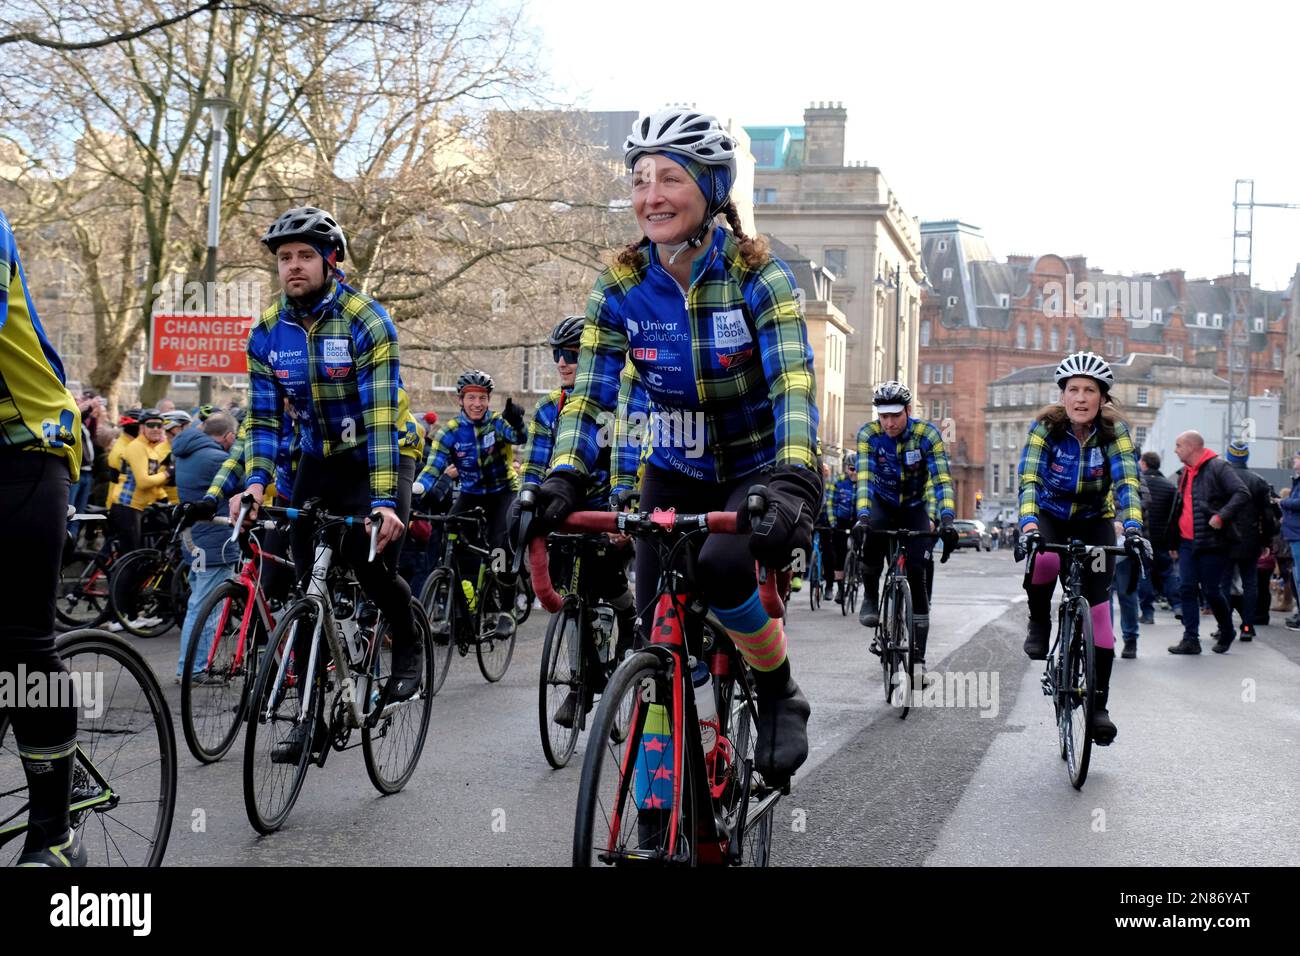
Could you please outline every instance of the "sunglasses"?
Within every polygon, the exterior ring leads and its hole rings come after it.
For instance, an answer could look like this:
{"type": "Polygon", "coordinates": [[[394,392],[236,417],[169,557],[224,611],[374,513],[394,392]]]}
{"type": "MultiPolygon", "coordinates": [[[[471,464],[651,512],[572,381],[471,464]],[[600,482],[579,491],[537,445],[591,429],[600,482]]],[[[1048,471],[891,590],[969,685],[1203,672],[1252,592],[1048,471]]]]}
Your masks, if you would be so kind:
{"type": "Polygon", "coordinates": [[[568,364],[573,365],[577,364],[579,355],[579,351],[575,349],[557,349],[552,350],[553,359],[557,364],[562,360],[568,364]]]}

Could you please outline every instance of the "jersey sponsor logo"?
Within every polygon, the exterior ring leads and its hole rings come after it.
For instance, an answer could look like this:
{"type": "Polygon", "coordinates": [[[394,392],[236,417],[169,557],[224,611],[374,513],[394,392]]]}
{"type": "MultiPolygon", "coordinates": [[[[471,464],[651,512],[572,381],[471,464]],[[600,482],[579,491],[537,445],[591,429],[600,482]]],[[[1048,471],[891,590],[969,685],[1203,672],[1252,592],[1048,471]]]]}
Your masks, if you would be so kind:
{"type": "Polygon", "coordinates": [[[282,379],[288,379],[290,376],[290,371],[286,369],[276,369],[275,372],[276,377],[282,379]]]}
{"type": "Polygon", "coordinates": [[[1089,465],[1094,468],[1103,465],[1103,456],[1101,448],[1094,447],[1091,451],[1089,465]]]}
{"type": "Polygon", "coordinates": [[[690,331],[683,330],[678,322],[672,321],[645,320],[640,321],[630,317],[625,320],[631,337],[654,342],[685,342],[690,340],[690,331]]]}
{"type": "Polygon", "coordinates": [[[714,344],[717,349],[735,349],[752,344],[753,340],[744,318],[743,310],[735,309],[724,312],[715,312],[712,316],[714,344]]]}
{"type": "Polygon", "coordinates": [[[746,348],[734,353],[726,354],[718,353],[718,358],[720,363],[724,369],[729,369],[743,363],[751,357],[752,353],[752,348],[746,348]]]}
{"type": "Polygon", "coordinates": [[[920,463],[922,458],[920,450],[910,450],[905,452],[905,463],[910,466],[914,466],[920,463]]]}
{"type": "Polygon", "coordinates": [[[664,384],[663,376],[657,372],[648,371],[644,371],[641,376],[649,386],[656,388],[662,388],[664,384]]]}
{"type": "Polygon", "coordinates": [[[656,361],[658,356],[658,349],[654,348],[635,348],[633,351],[633,358],[637,360],[656,361]]]}
{"type": "Polygon", "coordinates": [[[342,338],[330,338],[323,341],[323,357],[326,364],[351,364],[352,358],[349,349],[349,340],[342,338]]]}
{"type": "Polygon", "coordinates": [[[345,366],[326,366],[326,372],[327,376],[332,379],[344,379],[350,374],[352,367],[349,365],[345,366]]]}
{"type": "Polygon", "coordinates": [[[495,432],[488,432],[484,437],[482,443],[484,450],[489,450],[493,448],[495,443],[495,432]]]}

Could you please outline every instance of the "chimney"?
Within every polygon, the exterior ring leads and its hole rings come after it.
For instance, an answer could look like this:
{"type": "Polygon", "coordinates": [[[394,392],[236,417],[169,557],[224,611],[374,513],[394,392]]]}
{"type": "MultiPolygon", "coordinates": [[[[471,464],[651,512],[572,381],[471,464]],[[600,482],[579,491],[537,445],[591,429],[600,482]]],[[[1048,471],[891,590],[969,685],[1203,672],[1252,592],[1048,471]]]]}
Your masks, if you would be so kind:
{"type": "Polygon", "coordinates": [[[1074,275],[1076,283],[1090,279],[1086,256],[1079,255],[1065,257],[1065,261],[1068,269],[1074,275]]]}
{"type": "Polygon", "coordinates": [[[1170,282],[1173,288],[1174,294],[1177,300],[1181,302],[1185,299],[1186,291],[1185,271],[1180,269],[1162,272],[1159,277],[1161,280],[1170,282]]]}
{"type": "Polygon", "coordinates": [[[841,103],[818,103],[809,105],[804,114],[805,140],[804,162],[805,166],[821,166],[840,167],[844,166],[845,144],[845,132],[847,113],[841,103]]]}

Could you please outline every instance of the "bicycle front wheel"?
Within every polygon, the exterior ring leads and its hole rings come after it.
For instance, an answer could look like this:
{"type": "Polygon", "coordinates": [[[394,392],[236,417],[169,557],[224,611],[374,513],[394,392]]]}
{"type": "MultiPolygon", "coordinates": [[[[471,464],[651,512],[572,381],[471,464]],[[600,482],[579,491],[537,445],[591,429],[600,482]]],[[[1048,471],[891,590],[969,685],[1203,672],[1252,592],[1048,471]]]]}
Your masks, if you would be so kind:
{"type": "Polygon", "coordinates": [[[521,570],[516,579],[514,602],[514,609],[516,624],[523,624],[531,613],[535,597],[528,574],[521,570]]]}
{"type": "Polygon", "coordinates": [[[556,769],[564,767],[574,752],[584,714],[586,685],[583,646],[582,610],[575,599],[569,599],[550,620],[542,653],[539,686],[539,727],[543,752],[549,764],[556,769]],[[556,714],[570,697],[573,701],[572,719],[567,729],[554,721],[556,714]]]}
{"type": "Polygon", "coordinates": [[[177,617],[173,603],[173,574],[185,573],[185,569],[173,569],[162,551],[143,549],[124,556],[114,564],[109,581],[112,607],[117,620],[128,633],[141,638],[151,638],[159,636],[171,629],[177,617]]]}
{"type": "MultiPolygon", "coordinates": [[[[177,786],[177,753],[171,714],[157,681],[146,662],[127,643],[111,633],[88,629],[68,632],[56,644],[75,686],[80,683],[76,753],[71,796],[71,825],[78,830],[92,866],[159,866],[163,861],[173,820],[177,786]]],[[[11,726],[6,716],[0,716],[0,820],[20,816],[27,801],[26,783],[11,726]]],[[[9,866],[20,856],[22,841],[14,841],[9,866]]]]}
{"type": "Polygon", "coordinates": [[[1081,788],[1086,780],[1092,746],[1091,723],[1095,705],[1095,666],[1091,615],[1085,603],[1081,599],[1073,614],[1073,624],[1064,657],[1065,697],[1061,713],[1062,733],[1065,737],[1067,771],[1072,785],[1076,790],[1081,788]]]}
{"type": "Polygon", "coordinates": [[[255,679],[258,645],[263,639],[263,624],[255,608],[249,604],[249,588],[239,581],[229,580],[218,585],[205,600],[196,613],[184,664],[181,688],[181,714],[183,733],[190,751],[201,763],[213,763],[223,758],[232,747],[247,709],[250,686],[255,679]],[[202,634],[209,629],[213,631],[210,647],[201,659],[198,653],[202,634]]]}
{"type": "Polygon", "coordinates": [[[438,568],[430,574],[423,587],[420,600],[426,612],[433,647],[431,695],[436,695],[445,682],[452,659],[452,654],[456,641],[455,637],[454,580],[450,568],[438,568]]]}
{"type": "Polygon", "coordinates": [[[492,580],[486,585],[481,599],[482,603],[480,618],[481,628],[476,645],[476,652],[480,671],[488,682],[498,682],[504,675],[512,658],[518,623],[514,621],[513,588],[509,589],[507,595],[502,595],[503,588],[499,581],[492,580]],[[503,616],[508,616],[514,625],[509,628],[510,634],[505,637],[496,636],[492,629],[496,627],[503,616]]]}
{"type": "Polygon", "coordinates": [[[673,746],[683,738],[671,725],[672,680],[655,654],[644,650],[628,656],[611,677],[596,713],[584,759],[574,830],[573,865],[580,867],[671,861],[693,864],[696,858],[694,789],[689,760],[682,760],[681,799],[676,854],[669,845],[672,820],[673,746]]]}
{"type": "Polygon", "coordinates": [[[892,696],[891,703],[898,709],[900,719],[905,719],[909,713],[912,696],[913,666],[913,646],[912,635],[913,609],[909,583],[904,577],[894,582],[893,616],[890,657],[891,661],[892,696]]]}
{"type": "Polygon", "coordinates": [[[324,707],[323,654],[317,658],[309,712],[304,712],[304,691],[313,632],[322,612],[317,600],[305,599],[292,604],[277,626],[259,663],[259,673],[251,700],[243,763],[244,802],[250,824],[262,835],[277,831],[287,818],[303,785],[313,746],[329,746],[328,741],[317,741],[324,707]],[[306,726],[305,741],[295,755],[286,744],[298,726],[306,726]]]}
{"type": "MultiPolygon", "coordinates": [[[[386,706],[377,721],[369,714],[362,731],[363,753],[367,772],[375,788],[385,795],[399,792],[409,781],[417,766],[427,737],[432,707],[433,659],[433,644],[426,615],[420,601],[412,599],[411,606],[415,636],[424,648],[424,670],[419,691],[409,700],[386,706]]],[[[389,627],[385,621],[376,637],[376,646],[372,686],[382,699],[382,691],[377,689],[384,686],[392,673],[391,644],[388,638],[389,627]]]]}
{"type": "MultiPolygon", "coordinates": [[[[745,683],[738,672],[715,680],[730,687],[718,696],[728,702],[724,722],[720,728],[722,736],[732,744],[731,765],[727,770],[721,799],[728,830],[734,833],[739,823],[744,795],[744,776],[746,765],[754,759],[757,735],[754,720],[755,703],[748,696],[745,683]]],[[[779,797],[773,793],[761,795],[756,791],[756,783],[751,772],[751,788],[748,803],[743,806],[745,817],[744,824],[736,838],[740,841],[740,863],[745,866],[767,867],[770,861],[775,805],[779,797]]],[[[717,761],[726,755],[715,756],[712,784],[716,793],[718,782],[717,761]]],[[[747,672],[748,668],[737,655],[732,664],[747,672]]]]}

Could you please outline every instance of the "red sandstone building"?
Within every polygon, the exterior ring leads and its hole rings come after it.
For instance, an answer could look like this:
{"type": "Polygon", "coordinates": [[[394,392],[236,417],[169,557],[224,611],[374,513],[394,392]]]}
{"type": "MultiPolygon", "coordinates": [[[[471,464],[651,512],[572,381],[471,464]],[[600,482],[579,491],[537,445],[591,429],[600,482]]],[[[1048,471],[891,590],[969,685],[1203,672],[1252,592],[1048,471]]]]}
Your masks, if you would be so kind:
{"type": "MultiPolygon", "coordinates": [[[[922,223],[923,264],[931,285],[922,299],[914,415],[945,424],[959,516],[977,516],[976,495],[984,492],[987,385],[1018,369],[1048,363],[1075,349],[1087,349],[1117,361],[1131,353],[1168,354],[1196,368],[1211,368],[1226,379],[1228,367],[1226,328],[1231,322],[1230,277],[1188,281],[1181,270],[1132,276],[1113,275],[1088,266],[1085,256],[1010,256],[1004,261],[995,260],[978,228],[958,221],[922,223]]],[[[1281,394],[1285,348],[1285,293],[1257,291],[1249,324],[1250,395],[1281,394]]]]}

